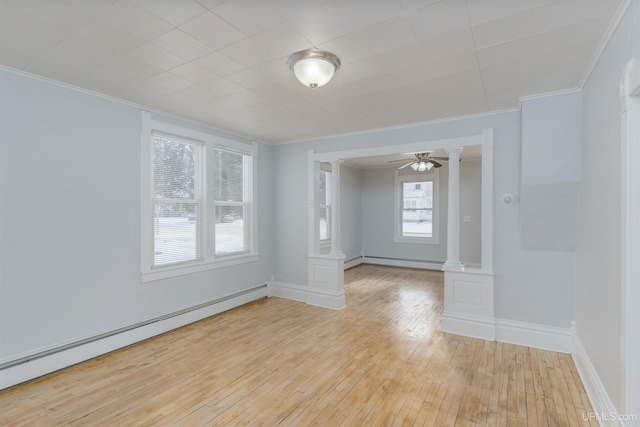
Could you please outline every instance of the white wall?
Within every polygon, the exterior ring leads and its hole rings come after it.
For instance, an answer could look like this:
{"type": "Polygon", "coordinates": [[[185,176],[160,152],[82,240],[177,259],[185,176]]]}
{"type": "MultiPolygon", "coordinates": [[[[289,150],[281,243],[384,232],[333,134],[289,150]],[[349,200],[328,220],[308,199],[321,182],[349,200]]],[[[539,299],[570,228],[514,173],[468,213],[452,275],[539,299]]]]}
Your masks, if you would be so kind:
{"type": "Polygon", "coordinates": [[[481,160],[464,160],[460,165],[460,255],[460,259],[463,264],[474,264],[479,266],[481,262],[481,225],[482,217],[481,213],[482,203],[482,165],[481,160]],[[465,216],[469,216],[469,222],[464,221],[465,216]]]}
{"type": "MultiPolygon", "coordinates": [[[[439,170],[439,195],[440,199],[439,210],[439,244],[415,244],[394,242],[394,234],[395,182],[394,178],[395,168],[383,168],[363,170],[362,195],[362,245],[364,254],[368,256],[420,261],[446,262],[448,182],[448,167],[446,163],[439,170]]],[[[461,259],[463,263],[480,264],[481,208],[481,162],[476,160],[460,162],[461,232],[461,259]],[[471,216],[471,222],[465,223],[462,218],[466,215],[471,216]]]]}
{"type": "Polygon", "coordinates": [[[622,390],[621,353],[621,338],[622,330],[620,314],[621,304],[620,245],[621,196],[620,192],[621,116],[619,97],[619,86],[623,68],[631,57],[640,58],[640,2],[633,1],[584,87],[582,111],[582,162],[585,166],[580,189],[579,207],[577,217],[576,263],[577,270],[576,291],[576,332],[612,402],[620,412],[624,413],[624,395],[622,390]]]}
{"type": "Polygon", "coordinates": [[[340,173],[341,181],[341,187],[340,191],[341,201],[341,247],[342,251],[345,255],[345,260],[349,260],[360,256],[362,251],[362,241],[361,226],[362,210],[361,205],[362,177],[361,170],[342,164],[340,173]]]}
{"type": "MultiPolygon", "coordinates": [[[[476,117],[416,125],[399,128],[354,134],[274,147],[276,167],[275,173],[276,205],[287,210],[276,216],[276,258],[274,273],[277,281],[300,284],[306,284],[307,228],[307,213],[306,198],[298,196],[306,193],[306,168],[307,150],[314,149],[321,153],[420,142],[481,134],[483,128],[494,128],[494,216],[495,314],[497,318],[568,328],[573,318],[575,263],[573,253],[545,251],[529,251],[522,249],[519,222],[519,206],[505,207],[498,202],[499,195],[509,192],[519,194],[521,170],[521,121],[520,112],[515,111],[476,117]]],[[[363,242],[371,231],[363,228],[363,242]]],[[[363,191],[367,191],[364,184],[365,179],[363,173],[363,191]]]]}
{"type": "MultiPolygon", "coordinates": [[[[274,147],[260,144],[258,190],[260,261],[254,265],[227,268],[144,284],[140,284],[140,211],[139,166],[140,110],[134,107],[12,73],[2,72],[0,171],[0,361],[103,332],[212,299],[231,292],[267,282],[272,272],[278,281],[306,284],[307,227],[306,180],[307,150],[332,151],[417,142],[480,134],[483,128],[494,128],[494,194],[518,193],[520,174],[520,113],[514,112],[439,122],[274,147]]],[[[518,206],[506,208],[495,202],[495,271],[496,317],[534,323],[566,327],[573,318],[573,259],[565,254],[546,251],[524,251],[520,246],[518,206]]],[[[342,209],[352,213],[352,225],[360,216],[354,196],[360,186],[358,172],[344,167],[346,187],[342,209]]],[[[357,227],[350,226],[343,241],[348,256],[359,255],[357,227]]],[[[214,133],[223,133],[193,126],[214,133]]]]}
{"type": "MultiPolygon", "coordinates": [[[[270,277],[272,265],[272,147],[260,144],[258,170],[259,246],[260,262],[147,283],[140,283],[140,139],[141,113],[138,108],[12,73],[0,71],[1,102],[0,137],[0,363],[18,356],[83,338],[204,302],[235,291],[266,283],[270,277]]],[[[195,127],[200,130],[248,142],[216,131],[195,127]]]]}
{"type": "Polygon", "coordinates": [[[581,95],[579,91],[558,96],[553,96],[524,100],[522,104],[522,161],[520,201],[521,207],[521,223],[522,243],[524,248],[534,250],[552,250],[573,252],[575,248],[575,221],[578,189],[581,176],[581,95]]]}
{"type": "Polygon", "coordinates": [[[406,260],[444,262],[446,258],[446,236],[447,172],[445,167],[440,168],[439,177],[440,184],[439,227],[439,244],[423,244],[401,243],[394,242],[395,206],[395,174],[396,168],[390,168],[368,169],[363,171],[362,212],[362,241],[363,251],[366,256],[374,257],[393,258],[406,260]]]}

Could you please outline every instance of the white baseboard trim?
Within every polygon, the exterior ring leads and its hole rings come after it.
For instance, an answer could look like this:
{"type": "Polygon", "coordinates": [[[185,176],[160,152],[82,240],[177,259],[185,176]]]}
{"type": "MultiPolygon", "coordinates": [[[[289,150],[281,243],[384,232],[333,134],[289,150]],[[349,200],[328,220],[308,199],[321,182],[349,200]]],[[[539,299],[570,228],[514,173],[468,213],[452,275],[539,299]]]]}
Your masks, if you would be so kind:
{"type": "Polygon", "coordinates": [[[271,296],[273,296],[305,303],[311,305],[336,310],[340,310],[346,306],[344,293],[335,293],[334,292],[311,288],[307,286],[282,282],[271,281],[269,285],[271,290],[271,296]]]}
{"type": "Polygon", "coordinates": [[[422,269],[434,270],[441,271],[443,263],[438,262],[424,261],[405,260],[389,258],[376,257],[364,256],[362,262],[366,264],[382,265],[387,266],[400,267],[422,269]]]}
{"type": "Polygon", "coordinates": [[[516,321],[501,319],[496,319],[496,341],[520,345],[559,352],[571,355],[572,349],[571,329],[567,328],[562,328],[516,321]]]}
{"type": "Polygon", "coordinates": [[[34,355],[34,359],[27,359],[23,362],[8,366],[0,371],[0,390],[8,388],[37,378],[108,353],[212,316],[268,296],[268,289],[266,285],[240,293],[236,296],[225,297],[206,305],[201,304],[195,309],[190,311],[182,310],[176,316],[166,315],[162,316],[159,320],[148,323],[91,341],[74,346],[67,345],[65,349],[42,356],[34,355]]]}
{"type": "Polygon", "coordinates": [[[442,315],[441,330],[443,332],[466,336],[476,338],[492,341],[495,341],[495,328],[494,319],[492,318],[470,315],[466,315],[455,313],[449,313],[445,311],[442,315]]]}
{"type": "Polygon", "coordinates": [[[344,269],[346,270],[355,266],[363,264],[363,257],[357,257],[349,260],[345,260],[344,265],[344,269]]]}
{"type": "Polygon", "coordinates": [[[618,413],[598,375],[596,370],[574,329],[572,329],[572,357],[589,399],[600,426],[617,426],[624,427],[625,423],[616,416],[618,413]]]}
{"type": "Polygon", "coordinates": [[[441,330],[444,332],[488,340],[513,344],[571,354],[572,348],[571,330],[567,328],[550,327],[550,326],[500,319],[493,319],[488,317],[467,315],[443,312],[441,330]]]}
{"type": "Polygon", "coordinates": [[[309,288],[306,286],[282,282],[278,282],[273,280],[269,284],[270,290],[271,288],[270,296],[274,297],[278,297],[295,301],[300,302],[306,303],[307,289],[309,288]]]}

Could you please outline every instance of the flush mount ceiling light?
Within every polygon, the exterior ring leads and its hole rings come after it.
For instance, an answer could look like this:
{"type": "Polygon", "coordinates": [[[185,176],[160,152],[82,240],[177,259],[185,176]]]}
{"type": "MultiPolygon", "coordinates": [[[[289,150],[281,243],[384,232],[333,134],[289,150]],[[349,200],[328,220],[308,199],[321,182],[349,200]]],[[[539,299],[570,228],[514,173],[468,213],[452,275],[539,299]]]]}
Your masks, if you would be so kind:
{"type": "Polygon", "coordinates": [[[334,54],[323,51],[310,49],[297,52],[291,55],[288,62],[290,67],[293,71],[299,81],[304,85],[309,87],[314,90],[324,85],[330,81],[334,74],[340,67],[341,63],[339,58],[334,54]]]}

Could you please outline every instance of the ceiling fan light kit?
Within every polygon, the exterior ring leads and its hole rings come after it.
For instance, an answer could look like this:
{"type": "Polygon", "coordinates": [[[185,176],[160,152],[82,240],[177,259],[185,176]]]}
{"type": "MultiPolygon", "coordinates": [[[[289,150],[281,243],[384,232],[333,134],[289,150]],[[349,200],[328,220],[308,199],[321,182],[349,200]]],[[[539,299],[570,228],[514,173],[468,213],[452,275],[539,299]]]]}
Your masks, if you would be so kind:
{"type": "Polygon", "coordinates": [[[340,68],[341,62],[337,56],[329,52],[312,49],[308,49],[294,53],[290,56],[288,62],[296,77],[302,84],[309,87],[313,90],[326,84],[331,80],[335,72],[340,68]]]}
{"type": "MultiPolygon", "coordinates": [[[[435,157],[429,156],[430,152],[424,152],[422,153],[416,153],[413,155],[417,158],[399,167],[398,169],[402,169],[408,166],[410,166],[414,171],[419,172],[430,171],[433,167],[438,168],[443,165],[437,161],[446,161],[450,158],[446,157],[435,157]]],[[[401,160],[394,160],[387,162],[390,163],[405,161],[406,163],[406,158],[401,160]]]]}
{"type": "Polygon", "coordinates": [[[434,165],[430,162],[421,161],[419,162],[415,162],[410,165],[413,170],[416,171],[421,171],[419,172],[427,171],[432,169],[434,165]]]}

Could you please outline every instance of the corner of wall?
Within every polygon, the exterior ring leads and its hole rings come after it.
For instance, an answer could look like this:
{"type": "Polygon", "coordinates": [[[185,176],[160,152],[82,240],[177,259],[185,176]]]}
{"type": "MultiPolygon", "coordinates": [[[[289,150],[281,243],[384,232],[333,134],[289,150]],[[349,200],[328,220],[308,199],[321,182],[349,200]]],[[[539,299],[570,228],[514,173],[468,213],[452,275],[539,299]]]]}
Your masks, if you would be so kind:
{"type": "Polygon", "coordinates": [[[618,426],[622,426],[626,425],[615,415],[618,413],[595,369],[579,337],[576,332],[575,323],[574,321],[571,328],[572,342],[572,357],[596,417],[599,417],[600,424],[603,425],[602,421],[610,421],[607,425],[618,426]]]}

